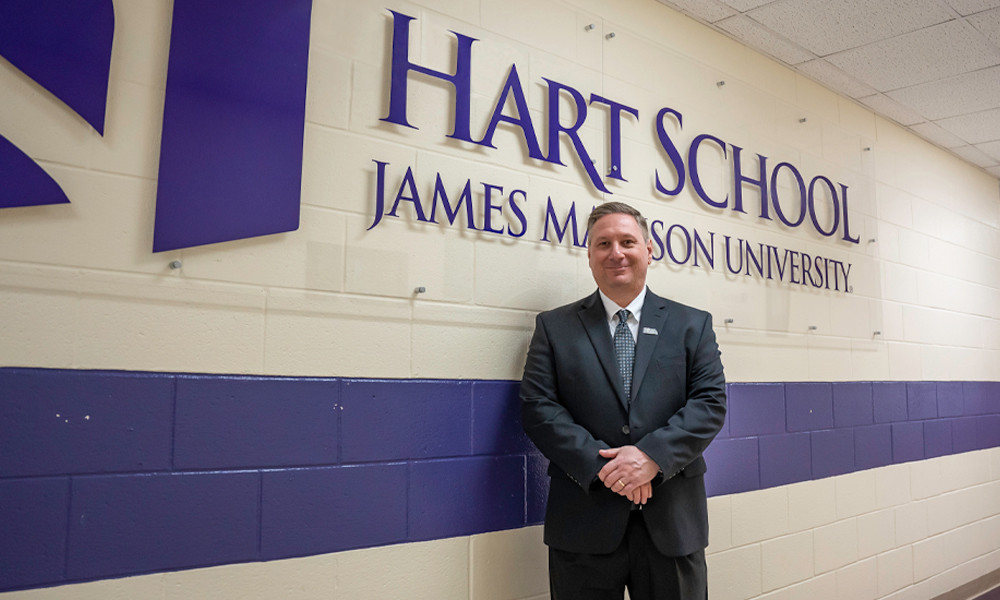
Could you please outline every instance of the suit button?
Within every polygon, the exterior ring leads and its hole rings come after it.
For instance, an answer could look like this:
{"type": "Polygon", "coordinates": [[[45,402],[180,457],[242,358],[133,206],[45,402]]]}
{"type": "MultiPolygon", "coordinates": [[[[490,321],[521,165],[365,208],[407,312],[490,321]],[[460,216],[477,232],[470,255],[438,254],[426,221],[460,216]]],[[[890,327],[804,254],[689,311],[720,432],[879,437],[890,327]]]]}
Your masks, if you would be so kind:
{"type": "Polygon", "coordinates": [[[630,433],[630,427],[627,425],[623,425],[623,427],[621,429],[622,433],[626,435],[629,435],[630,433]]]}

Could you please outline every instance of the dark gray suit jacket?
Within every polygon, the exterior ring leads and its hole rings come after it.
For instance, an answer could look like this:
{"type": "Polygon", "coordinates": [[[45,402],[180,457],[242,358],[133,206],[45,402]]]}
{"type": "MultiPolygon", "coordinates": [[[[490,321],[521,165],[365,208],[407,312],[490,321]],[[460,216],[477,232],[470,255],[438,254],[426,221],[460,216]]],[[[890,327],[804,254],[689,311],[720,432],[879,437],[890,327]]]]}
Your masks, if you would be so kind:
{"type": "Polygon", "coordinates": [[[648,289],[639,324],[631,400],[627,399],[617,368],[607,317],[598,293],[573,303],[538,315],[521,385],[522,419],[526,433],[549,461],[550,486],[544,532],[546,544],[558,549],[584,553],[612,553],[623,538],[632,505],[627,499],[606,489],[596,476],[607,460],[597,454],[603,448],[636,445],[659,465],[663,475],[654,479],[653,496],[641,512],[656,547],[668,556],[684,556],[708,546],[708,519],[703,475],[707,467],[701,454],[722,427],[726,410],[723,368],[709,313],[656,296],[648,289]]]}

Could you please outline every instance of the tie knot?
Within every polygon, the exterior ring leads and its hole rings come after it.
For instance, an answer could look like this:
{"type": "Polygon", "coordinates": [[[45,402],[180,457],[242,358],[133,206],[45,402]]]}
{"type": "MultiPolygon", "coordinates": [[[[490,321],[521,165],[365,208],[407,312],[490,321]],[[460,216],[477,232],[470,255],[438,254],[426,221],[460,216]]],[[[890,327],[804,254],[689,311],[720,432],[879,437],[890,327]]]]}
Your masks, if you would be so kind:
{"type": "Polygon", "coordinates": [[[631,313],[627,309],[623,309],[617,312],[619,320],[619,325],[626,323],[631,313]]]}

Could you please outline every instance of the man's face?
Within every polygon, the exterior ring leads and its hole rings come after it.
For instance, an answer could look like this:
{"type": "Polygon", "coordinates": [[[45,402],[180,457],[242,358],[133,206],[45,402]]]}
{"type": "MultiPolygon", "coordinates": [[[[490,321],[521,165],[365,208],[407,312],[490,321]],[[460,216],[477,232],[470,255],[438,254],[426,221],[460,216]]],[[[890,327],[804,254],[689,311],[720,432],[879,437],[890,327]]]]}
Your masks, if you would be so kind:
{"type": "Polygon", "coordinates": [[[588,245],[588,259],[593,276],[599,288],[608,296],[617,302],[629,302],[636,297],[645,285],[647,269],[652,260],[652,241],[644,241],[640,227],[633,216],[615,213],[603,216],[594,225],[590,233],[588,245]]]}

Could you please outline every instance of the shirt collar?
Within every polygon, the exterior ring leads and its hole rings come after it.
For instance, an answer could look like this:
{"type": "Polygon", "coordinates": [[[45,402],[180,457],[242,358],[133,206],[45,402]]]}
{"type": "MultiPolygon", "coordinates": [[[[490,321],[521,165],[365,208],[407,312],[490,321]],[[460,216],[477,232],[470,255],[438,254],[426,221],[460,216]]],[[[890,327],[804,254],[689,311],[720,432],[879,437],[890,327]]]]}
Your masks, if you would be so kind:
{"type": "Polygon", "coordinates": [[[639,293],[635,299],[626,307],[621,307],[607,296],[599,288],[598,290],[608,321],[611,322],[614,316],[623,308],[627,309],[636,320],[637,322],[640,320],[642,308],[644,304],[645,296],[649,289],[644,287],[643,291],[639,293]]]}

